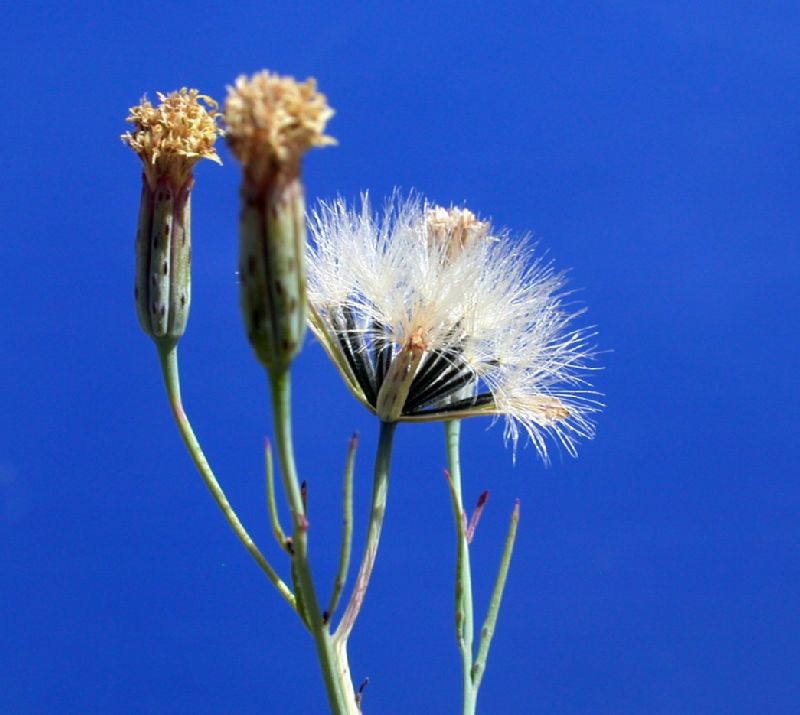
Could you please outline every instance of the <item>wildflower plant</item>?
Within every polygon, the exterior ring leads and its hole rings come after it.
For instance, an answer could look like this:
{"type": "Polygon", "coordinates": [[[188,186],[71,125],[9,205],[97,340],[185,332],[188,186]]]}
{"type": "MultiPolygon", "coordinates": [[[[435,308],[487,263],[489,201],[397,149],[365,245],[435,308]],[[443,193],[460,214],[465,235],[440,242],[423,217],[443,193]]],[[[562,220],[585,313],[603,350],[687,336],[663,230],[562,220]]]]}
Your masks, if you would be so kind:
{"type": "Polygon", "coordinates": [[[505,438],[514,445],[526,436],[546,462],[549,444],[557,444],[574,456],[578,439],[593,436],[592,415],[600,407],[585,378],[593,355],[589,333],[572,325],[579,312],[570,307],[564,275],[533,255],[530,243],[495,229],[468,209],[433,205],[419,196],[392,196],[383,212],[376,214],[365,194],[359,207],[348,207],[343,199],[318,203],[307,217],[301,163],[308,150],[336,143],[325,131],[333,112],[312,78],[302,83],[266,72],[239,77],[229,89],[223,114],[214,100],[192,89],[159,96],[158,107],[144,99],[128,116],[134,128],[122,137],[143,161],[143,187],[136,244],[136,302],[140,323],[157,347],[169,399],[180,431],[199,472],[235,533],[313,638],[332,713],[361,714],[363,686],[355,689],[348,663],[348,645],[373,573],[387,504],[392,450],[397,423],[443,421],[449,464],[446,474],[455,518],[457,551],[455,594],[456,634],[462,660],[463,714],[474,713],[510,563],[519,517],[519,503],[515,506],[488,612],[475,643],[469,547],[489,493],[484,491],[471,518],[463,506],[459,452],[461,419],[474,416],[505,420],[505,438]],[[245,332],[270,384],[280,474],[292,521],[285,530],[278,515],[272,447],[267,441],[265,460],[271,529],[289,565],[284,569],[274,567],[240,521],[203,452],[182,404],[177,349],[188,322],[191,276],[190,198],[195,164],[204,157],[220,163],[214,144],[222,133],[242,168],[239,243],[240,296],[245,332]],[[313,532],[307,514],[306,489],[295,464],[291,406],[291,370],[309,326],[353,394],[380,422],[368,530],[355,582],[341,616],[337,619],[351,560],[356,439],[351,440],[345,467],[342,548],[329,598],[322,601],[307,550],[313,532]]]}

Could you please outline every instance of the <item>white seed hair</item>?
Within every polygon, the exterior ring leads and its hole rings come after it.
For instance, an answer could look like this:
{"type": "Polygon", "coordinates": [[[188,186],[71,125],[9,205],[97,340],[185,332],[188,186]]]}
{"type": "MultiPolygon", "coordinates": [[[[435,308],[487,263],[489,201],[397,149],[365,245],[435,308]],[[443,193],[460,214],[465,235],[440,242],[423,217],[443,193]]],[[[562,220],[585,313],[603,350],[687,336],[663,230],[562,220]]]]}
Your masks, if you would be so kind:
{"type": "MultiPolygon", "coordinates": [[[[379,216],[364,193],[360,208],[349,208],[342,198],[320,203],[309,215],[311,241],[308,251],[308,295],[312,314],[311,327],[330,354],[337,352],[337,332],[343,329],[335,317],[344,308],[354,316],[356,328],[371,345],[387,335],[398,351],[415,335],[421,335],[428,351],[440,351],[475,375],[466,396],[490,392],[492,403],[449,412],[445,416],[403,415],[399,421],[419,421],[485,415],[506,416],[505,438],[516,446],[522,428],[546,462],[548,435],[575,457],[577,440],[594,436],[590,415],[601,407],[585,378],[594,354],[591,332],[571,327],[575,318],[583,312],[566,304],[565,275],[535,256],[529,239],[514,239],[505,231],[494,231],[488,223],[482,224],[479,239],[463,242],[455,252],[446,242],[431,241],[425,218],[440,209],[415,194],[404,197],[396,190],[379,216]],[[374,326],[383,326],[379,335],[374,326]]],[[[331,354],[347,382],[358,393],[344,359],[331,354]]]]}

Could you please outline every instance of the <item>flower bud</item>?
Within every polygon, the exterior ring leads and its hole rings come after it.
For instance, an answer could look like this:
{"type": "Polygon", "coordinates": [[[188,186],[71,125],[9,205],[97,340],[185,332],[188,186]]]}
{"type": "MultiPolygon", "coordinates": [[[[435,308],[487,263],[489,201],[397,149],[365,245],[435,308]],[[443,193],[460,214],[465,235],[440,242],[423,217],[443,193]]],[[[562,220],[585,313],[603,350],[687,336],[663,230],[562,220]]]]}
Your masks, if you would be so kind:
{"type": "Polygon", "coordinates": [[[241,76],[229,90],[225,108],[226,138],[234,154],[243,164],[240,227],[240,264],[241,304],[248,337],[260,361],[271,370],[284,371],[299,351],[306,331],[306,281],[305,258],[306,234],[304,189],[301,178],[302,157],[311,147],[330,145],[336,141],[322,133],[333,112],[311,78],[304,83],[263,71],[251,77],[241,76]]]}
{"type": "Polygon", "coordinates": [[[155,108],[145,97],[139,106],[131,108],[128,121],[134,124],[135,130],[122,136],[123,141],[136,151],[143,163],[143,184],[136,244],[136,274],[135,295],[139,320],[145,332],[157,340],[175,341],[183,335],[188,319],[191,296],[191,240],[190,197],[194,182],[193,167],[201,159],[206,157],[221,164],[214,147],[218,133],[216,103],[208,97],[184,88],[167,96],[159,93],[160,105],[155,108]]]}

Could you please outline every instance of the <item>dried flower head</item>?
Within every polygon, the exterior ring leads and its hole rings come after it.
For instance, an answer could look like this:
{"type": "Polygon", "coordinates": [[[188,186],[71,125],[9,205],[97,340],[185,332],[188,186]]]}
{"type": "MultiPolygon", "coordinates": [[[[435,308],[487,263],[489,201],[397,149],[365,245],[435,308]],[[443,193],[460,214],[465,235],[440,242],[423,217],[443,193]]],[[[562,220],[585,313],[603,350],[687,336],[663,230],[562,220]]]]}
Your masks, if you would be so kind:
{"type": "Polygon", "coordinates": [[[312,147],[336,144],[335,139],[324,134],[326,124],[335,112],[328,105],[325,95],[317,91],[315,79],[309,78],[302,84],[290,77],[282,77],[264,70],[249,78],[245,75],[239,76],[233,87],[229,87],[225,107],[226,138],[234,154],[251,174],[251,179],[257,184],[276,171],[299,173],[302,156],[312,147]]]}
{"type": "Polygon", "coordinates": [[[583,376],[593,355],[587,332],[570,327],[576,315],[564,305],[564,275],[533,257],[525,242],[497,232],[466,209],[434,207],[418,198],[401,199],[395,195],[381,218],[373,213],[365,196],[361,210],[349,209],[342,200],[322,204],[310,215],[313,244],[309,249],[310,325],[355,395],[384,421],[431,421],[483,415],[506,416],[506,437],[516,443],[522,427],[545,460],[547,455],[546,435],[551,435],[574,456],[576,439],[594,435],[589,415],[600,407],[583,376]]]}
{"type": "Polygon", "coordinates": [[[183,88],[168,95],[158,93],[160,104],[156,107],[145,96],[139,105],[131,108],[127,121],[134,125],[135,129],[122,135],[122,140],[138,153],[143,162],[145,175],[151,186],[155,186],[159,178],[167,178],[176,186],[182,185],[190,178],[194,165],[204,157],[221,164],[215,149],[215,143],[219,134],[217,104],[211,97],[199,94],[198,90],[183,88]]]}
{"type": "MultiPolygon", "coordinates": [[[[439,205],[426,210],[425,218],[428,240],[439,245],[449,260],[453,260],[471,243],[487,238],[490,228],[490,223],[479,220],[471,210],[454,207],[447,209],[439,205]]],[[[437,248],[432,246],[432,251],[437,248]]]]}

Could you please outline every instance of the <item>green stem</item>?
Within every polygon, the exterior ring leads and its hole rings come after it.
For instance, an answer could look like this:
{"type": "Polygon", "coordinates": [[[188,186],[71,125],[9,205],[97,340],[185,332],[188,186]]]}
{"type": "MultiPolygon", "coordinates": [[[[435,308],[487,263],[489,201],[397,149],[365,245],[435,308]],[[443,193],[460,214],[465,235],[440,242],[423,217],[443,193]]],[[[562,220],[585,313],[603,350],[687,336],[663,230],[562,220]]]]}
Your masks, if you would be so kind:
{"type": "Polygon", "coordinates": [[[472,675],[476,692],[480,686],[484,674],[490,646],[495,630],[498,615],[507,578],[517,531],[520,514],[520,504],[518,500],[513,511],[498,574],[485,621],[481,630],[481,640],[477,656],[473,666],[472,675]]]}
{"type": "Polygon", "coordinates": [[[292,552],[293,572],[300,610],[310,629],[314,638],[332,713],[336,715],[353,715],[359,712],[346,663],[342,663],[334,647],[332,638],[320,610],[308,557],[308,532],[309,524],[305,511],[294,456],[291,416],[291,374],[287,371],[271,371],[272,397],[277,446],[285,490],[292,514],[293,528],[292,552]]]}
{"type": "Polygon", "coordinates": [[[333,590],[329,604],[324,615],[326,622],[330,622],[338,606],[347,577],[350,562],[352,547],[353,517],[353,485],[356,450],[358,441],[357,436],[353,436],[350,442],[344,480],[343,507],[343,530],[339,564],[333,590]]]}
{"type": "Polygon", "coordinates": [[[474,715],[476,708],[478,687],[473,682],[473,646],[474,628],[473,601],[469,544],[466,531],[466,515],[463,507],[459,448],[461,427],[461,420],[453,420],[445,423],[449,470],[449,478],[453,510],[456,525],[457,545],[456,583],[455,594],[456,624],[457,637],[462,656],[462,679],[463,715],[474,715]]]}
{"type": "Polygon", "coordinates": [[[268,509],[274,535],[281,549],[291,553],[290,543],[281,525],[276,500],[274,478],[274,469],[271,445],[269,441],[265,441],[265,463],[267,487],[267,495],[268,509]]]}
{"type": "Polygon", "coordinates": [[[265,558],[239,519],[218,482],[202,450],[183,407],[181,396],[177,349],[177,342],[157,342],[163,375],[168,396],[177,425],[190,454],[207,487],[229,523],[240,540],[280,593],[293,609],[298,610],[294,595],[265,558]]]}
{"type": "Polygon", "coordinates": [[[371,510],[365,548],[355,585],[346,609],[334,636],[340,653],[345,647],[363,603],[374,566],[378,548],[384,519],[389,482],[393,441],[396,423],[381,422],[379,441],[376,457],[371,510]]]}

